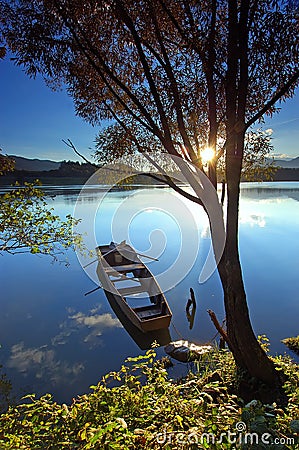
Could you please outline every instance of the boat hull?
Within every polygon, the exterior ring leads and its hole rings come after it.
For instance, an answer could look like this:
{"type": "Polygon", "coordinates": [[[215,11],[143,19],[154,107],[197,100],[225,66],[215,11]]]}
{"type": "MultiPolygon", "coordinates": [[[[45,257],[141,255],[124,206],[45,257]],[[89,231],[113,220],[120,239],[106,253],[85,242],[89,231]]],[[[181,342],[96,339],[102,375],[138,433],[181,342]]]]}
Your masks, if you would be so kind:
{"type": "Polygon", "coordinates": [[[169,314],[159,317],[148,318],[143,320],[135,313],[133,308],[129,307],[124,298],[118,295],[115,295],[108,291],[104,290],[106,296],[109,302],[113,302],[112,301],[116,303],[123,313],[133,325],[143,332],[147,332],[152,331],[168,328],[170,324],[172,316],[173,315],[169,314]]]}

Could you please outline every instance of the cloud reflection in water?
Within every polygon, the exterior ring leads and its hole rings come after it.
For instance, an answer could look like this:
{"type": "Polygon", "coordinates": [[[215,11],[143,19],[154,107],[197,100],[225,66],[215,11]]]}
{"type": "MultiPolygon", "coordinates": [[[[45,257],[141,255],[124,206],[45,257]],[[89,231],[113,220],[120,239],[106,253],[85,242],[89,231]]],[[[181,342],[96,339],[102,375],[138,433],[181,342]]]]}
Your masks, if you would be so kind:
{"type": "Polygon", "coordinates": [[[103,335],[104,330],[112,328],[121,328],[122,326],[118,319],[113,317],[112,314],[108,313],[99,314],[100,306],[89,311],[90,313],[77,312],[69,307],[68,311],[69,315],[67,320],[60,324],[61,332],[52,338],[52,344],[53,346],[66,344],[69,338],[73,333],[77,333],[80,329],[83,333],[86,328],[88,331],[83,340],[85,343],[89,343],[91,348],[101,345],[101,342],[98,338],[103,335]]]}
{"type": "Polygon", "coordinates": [[[81,372],[85,370],[85,366],[81,361],[72,363],[66,361],[60,358],[56,349],[58,345],[63,345],[67,343],[71,335],[83,330],[84,335],[83,342],[89,343],[89,349],[103,344],[99,338],[103,333],[105,329],[118,328],[122,327],[121,323],[109,313],[99,314],[100,306],[91,310],[87,313],[77,312],[73,309],[68,309],[68,318],[60,326],[61,332],[51,339],[51,344],[38,347],[27,347],[24,341],[14,344],[11,348],[11,353],[6,366],[19,372],[26,376],[34,374],[34,377],[38,379],[49,379],[53,385],[63,383],[66,379],[75,381],[75,379],[81,372]]]}
{"type": "Polygon", "coordinates": [[[82,363],[68,364],[66,361],[56,360],[55,350],[49,349],[46,345],[36,348],[26,348],[24,342],[20,342],[12,346],[11,351],[11,355],[7,363],[7,367],[15,369],[27,376],[29,372],[35,371],[35,377],[39,379],[46,377],[54,384],[58,384],[65,379],[66,376],[70,376],[70,379],[77,376],[80,372],[84,370],[84,366],[82,363]]]}
{"type": "Polygon", "coordinates": [[[241,215],[240,220],[240,224],[246,224],[252,227],[257,226],[261,228],[263,228],[266,226],[266,222],[265,217],[264,215],[255,214],[251,214],[246,216],[245,215],[241,215]]]}

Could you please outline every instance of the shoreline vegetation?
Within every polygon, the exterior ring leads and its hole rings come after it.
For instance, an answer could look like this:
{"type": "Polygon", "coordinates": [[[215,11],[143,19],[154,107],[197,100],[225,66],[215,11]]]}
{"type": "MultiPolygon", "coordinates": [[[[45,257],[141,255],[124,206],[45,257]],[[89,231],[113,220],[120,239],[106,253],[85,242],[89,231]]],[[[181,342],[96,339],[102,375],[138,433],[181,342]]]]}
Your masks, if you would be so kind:
{"type": "MultiPolygon", "coordinates": [[[[38,178],[43,185],[58,185],[85,184],[88,179],[92,176],[96,169],[93,165],[85,163],[72,162],[63,162],[58,169],[52,170],[25,170],[15,169],[15,170],[0,177],[0,185],[9,185],[14,184],[17,182],[21,184],[25,182],[33,183],[38,178]]],[[[265,175],[265,179],[257,178],[253,177],[249,180],[245,177],[240,181],[299,181],[299,168],[278,168],[272,175],[272,180],[268,180],[265,175]]],[[[148,185],[159,184],[159,181],[146,175],[139,174],[134,177],[134,183],[148,185]]],[[[218,182],[222,181],[220,178],[218,182]]]]}
{"type": "MultiPolygon", "coordinates": [[[[110,372],[95,386],[91,386],[91,392],[74,398],[70,405],[56,403],[49,393],[37,399],[34,394],[23,397],[23,404],[12,406],[0,416],[0,449],[123,449],[217,449],[250,449],[254,450],[291,449],[299,449],[299,377],[298,366],[287,356],[270,357],[273,361],[277,370],[285,375],[284,394],[276,403],[266,404],[254,399],[243,399],[239,396],[240,380],[232,355],[229,351],[215,349],[201,358],[185,378],[177,380],[169,379],[167,372],[167,357],[157,361],[154,347],[143,355],[133,358],[127,358],[118,372],[110,372]]],[[[267,352],[268,341],[263,335],[259,341],[267,352]]]]}
{"type": "Polygon", "coordinates": [[[282,341],[288,348],[296,354],[299,355],[299,335],[296,337],[292,337],[284,339],[282,341]]]}

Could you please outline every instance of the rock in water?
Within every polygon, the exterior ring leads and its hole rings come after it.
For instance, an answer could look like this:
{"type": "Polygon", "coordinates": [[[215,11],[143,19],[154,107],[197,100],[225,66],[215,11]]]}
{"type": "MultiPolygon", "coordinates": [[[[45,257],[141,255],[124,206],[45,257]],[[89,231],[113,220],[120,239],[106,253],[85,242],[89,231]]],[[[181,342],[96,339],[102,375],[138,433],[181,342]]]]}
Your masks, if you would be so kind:
{"type": "Polygon", "coordinates": [[[180,340],[174,341],[169,343],[168,345],[164,347],[165,352],[170,356],[175,359],[181,362],[187,362],[197,360],[201,358],[201,356],[212,351],[213,351],[213,347],[209,345],[204,345],[200,346],[186,340],[180,340]]]}

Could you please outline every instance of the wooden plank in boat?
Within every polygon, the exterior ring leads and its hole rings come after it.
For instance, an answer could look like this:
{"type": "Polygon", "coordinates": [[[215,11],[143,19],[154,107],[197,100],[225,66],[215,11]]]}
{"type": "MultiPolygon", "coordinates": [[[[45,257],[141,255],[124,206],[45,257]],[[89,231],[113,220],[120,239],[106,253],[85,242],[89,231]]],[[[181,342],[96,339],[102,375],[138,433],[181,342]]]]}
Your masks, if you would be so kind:
{"type": "Polygon", "coordinates": [[[139,263],[133,263],[135,264],[131,264],[109,267],[104,267],[105,271],[108,275],[113,273],[116,272],[131,272],[132,270],[139,269],[143,269],[144,267],[144,265],[139,263]]]}
{"type": "Polygon", "coordinates": [[[161,310],[156,308],[151,308],[147,309],[143,308],[137,309],[139,308],[134,308],[134,310],[140,319],[152,318],[156,317],[161,316],[161,310]]]}
{"type": "Polygon", "coordinates": [[[143,293],[141,292],[147,293],[143,286],[133,286],[129,287],[123,288],[118,289],[119,293],[123,296],[127,296],[132,295],[138,293],[143,293]]]}

